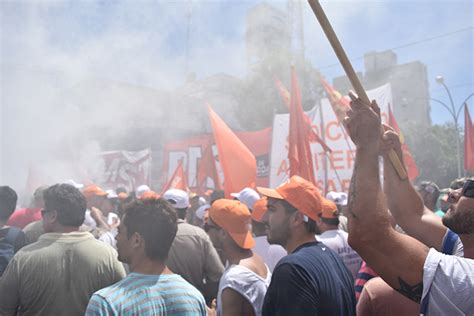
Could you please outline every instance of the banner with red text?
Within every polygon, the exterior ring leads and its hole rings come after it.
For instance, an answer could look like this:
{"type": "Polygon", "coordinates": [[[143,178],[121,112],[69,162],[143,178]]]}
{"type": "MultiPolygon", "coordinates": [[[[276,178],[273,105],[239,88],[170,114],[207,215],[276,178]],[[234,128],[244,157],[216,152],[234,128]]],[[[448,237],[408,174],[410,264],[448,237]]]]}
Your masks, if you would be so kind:
{"type": "MultiPolygon", "coordinates": [[[[197,172],[199,161],[210,142],[213,142],[213,136],[209,134],[202,135],[178,141],[167,143],[164,148],[163,176],[166,180],[176,168],[179,160],[183,158],[183,165],[187,174],[188,184],[192,192],[196,189],[197,183],[197,172]]],[[[270,152],[272,132],[272,128],[270,127],[262,130],[247,132],[237,132],[235,133],[239,138],[255,156],[257,167],[257,177],[256,184],[259,186],[268,186],[269,182],[270,156],[270,152]]],[[[225,181],[219,159],[216,145],[214,144],[212,149],[216,162],[216,167],[219,174],[219,179],[223,182],[225,181]]],[[[215,185],[210,177],[207,180],[207,188],[214,188],[215,185]]]]}
{"type": "MultiPolygon", "coordinates": [[[[332,149],[332,153],[325,153],[319,143],[311,143],[311,149],[313,156],[313,163],[316,176],[316,180],[321,191],[325,192],[334,191],[341,191],[348,192],[354,162],[355,152],[355,146],[352,142],[339,123],[328,99],[321,99],[321,106],[317,105],[311,110],[307,112],[312,121],[313,127],[318,135],[323,138],[326,144],[332,149]]],[[[274,117],[270,172],[270,187],[276,187],[288,179],[289,170],[288,153],[289,114],[279,114],[274,117]]],[[[376,100],[381,109],[383,122],[388,122],[388,106],[392,101],[391,86],[387,84],[376,89],[367,91],[369,98],[376,100]]]]}

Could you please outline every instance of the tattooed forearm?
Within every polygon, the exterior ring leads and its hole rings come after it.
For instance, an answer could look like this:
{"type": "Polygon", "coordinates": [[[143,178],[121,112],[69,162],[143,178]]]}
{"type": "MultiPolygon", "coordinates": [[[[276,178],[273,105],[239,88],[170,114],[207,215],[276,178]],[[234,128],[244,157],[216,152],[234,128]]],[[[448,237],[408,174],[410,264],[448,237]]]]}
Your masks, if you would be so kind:
{"type": "Polygon", "coordinates": [[[398,278],[400,286],[400,289],[396,289],[397,291],[412,300],[418,303],[420,303],[423,291],[423,283],[421,282],[417,284],[412,286],[399,277],[398,278]]]}

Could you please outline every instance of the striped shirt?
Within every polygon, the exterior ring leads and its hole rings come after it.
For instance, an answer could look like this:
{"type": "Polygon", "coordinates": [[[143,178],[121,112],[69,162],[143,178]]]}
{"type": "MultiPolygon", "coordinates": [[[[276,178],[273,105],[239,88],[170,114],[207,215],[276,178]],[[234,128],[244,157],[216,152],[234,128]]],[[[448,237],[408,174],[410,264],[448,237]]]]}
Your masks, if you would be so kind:
{"type": "Polygon", "coordinates": [[[136,273],[131,273],[127,277],[113,285],[95,292],[91,298],[87,308],[86,315],[89,316],[95,315],[99,316],[106,315],[138,315],[142,316],[149,315],[207,315],[205,301],[202,295],[199,291],[180,276],[175,274],[153,275],[148,275],[136,273]]]}

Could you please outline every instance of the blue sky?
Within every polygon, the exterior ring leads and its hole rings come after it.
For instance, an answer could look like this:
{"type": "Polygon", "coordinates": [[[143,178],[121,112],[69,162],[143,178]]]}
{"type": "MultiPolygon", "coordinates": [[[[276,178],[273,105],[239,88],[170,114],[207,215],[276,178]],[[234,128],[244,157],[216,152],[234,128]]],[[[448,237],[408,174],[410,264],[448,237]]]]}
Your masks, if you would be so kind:
{"type": "MultiPolygon", "coordinates": [[[[15,1],[5,0],[0,3],[2,25],[1,38],[1,67],[24,67],[47,73],[67,73],[78,79],[85,77],[101,77],[158,88],[171,89],[184,81],[186,18],[186,11],[192,6],[190,68],[201,78],[219,72],[227,73],[241,77],[246,74],[245,27],[245,15],[248,10],[262,1],[92,1],[15,1]]],[[[449,104],[447,93],[433,80],[436,75],[443,75],[457,106],[474,90],[474,32],[474,4],[471,0],[435,1],[422,0],[406,1],[326,1],[322,4],[357,71],[363,70],[362,60],[356,58],[371,50],[381,51],[416,42],[420,43],[395,50],[399,63],[419,60],[427,65],[431,96],[449,104]],[[459,32],[428,41],[426,39],[455,31],[459,32]]],[[[330,79],[343,73],[334,54],[307,3],[303,0],[303,18],[306,52],[306,57],[330,79]]],[[[442,106],[432,103],[432,123],[442,123],[451,119],[442,106]]],[[[265,1],[281,9],[286,9],[286,1],[265,1]]],[[[473,98],[469,101],[471,113],[474,113],[473,98]]]]}

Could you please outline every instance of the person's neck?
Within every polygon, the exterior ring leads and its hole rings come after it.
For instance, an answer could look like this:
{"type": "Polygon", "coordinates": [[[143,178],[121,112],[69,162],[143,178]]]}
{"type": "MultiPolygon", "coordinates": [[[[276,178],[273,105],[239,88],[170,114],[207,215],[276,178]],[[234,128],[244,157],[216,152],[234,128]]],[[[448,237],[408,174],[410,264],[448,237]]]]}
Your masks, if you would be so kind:
{"type": "Polygon", "coordinates": [[[285,250],[286,249],[288,254],[292,253],[295,250],[300,246],[306,243],[312,242],[316,241],[315,236],[314,234],[309,233],[305,233],[298,236],[291,237],[287,242],[285,246],[285,250]]]}
{"type": "Polygon", "coordinates": [[[463,234],[459,236],[463,244],[464,252],[464,256],[465,258],[474,259],[474,234],[463,234]]]}
{"type": "Polygon", "coordinates": [[[79,231],[79,227],[73,226],[61,226],[59,225],[55,227],[49,232],[56,233],[66,233],[77,232],[79,231]]]}
{"type": "Polygon", "coordinates": [[[229,264],[234,264],[238,265],[241,260],[244,259],[248,258],[253,256],[253,253],[251,249],[244,249],[236,247],[232,245],[227,245],[229,246],[224,247],[224,254],[226,259],[228,260],[229,264]]]}
{"type": "Polygon", "coordinates": [[[173,274],[173,272],[169,270],[165,263],[163,261],[155,260],[145,257],[141,257],[134,260],[129,264],[130,270],[132,272],[143,274],[155,275],[168,274],[173,274]]]}

